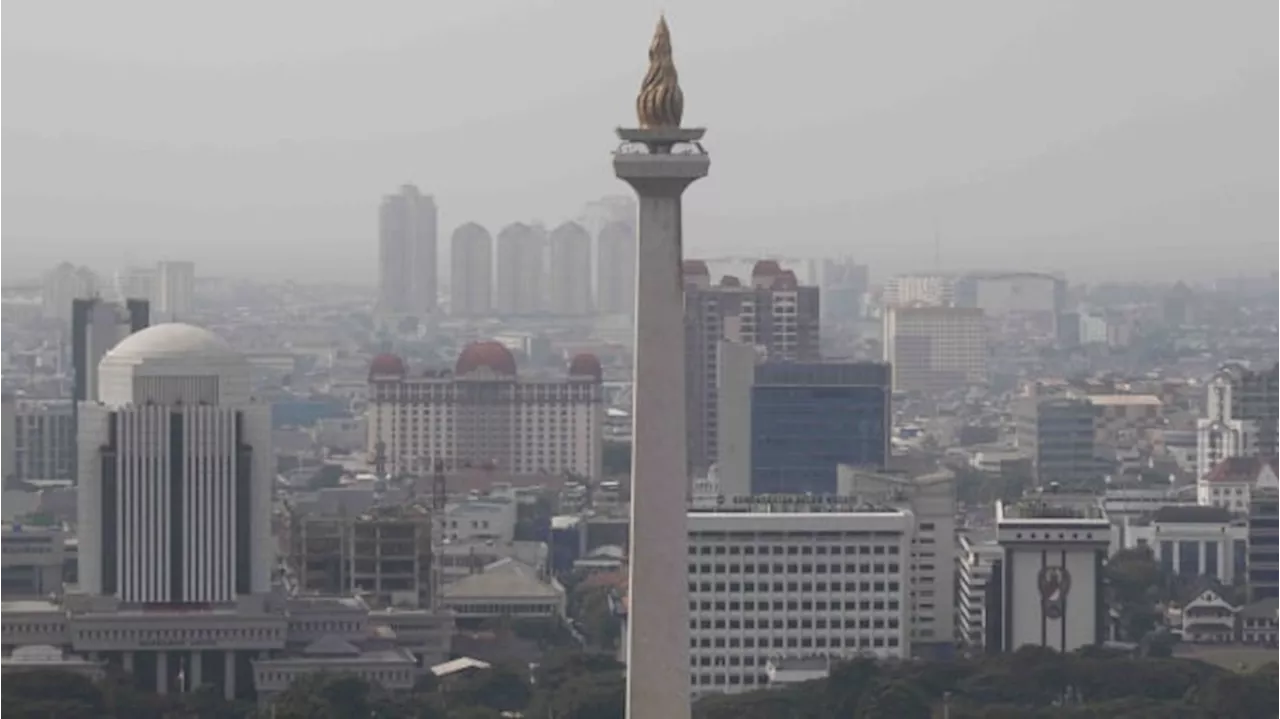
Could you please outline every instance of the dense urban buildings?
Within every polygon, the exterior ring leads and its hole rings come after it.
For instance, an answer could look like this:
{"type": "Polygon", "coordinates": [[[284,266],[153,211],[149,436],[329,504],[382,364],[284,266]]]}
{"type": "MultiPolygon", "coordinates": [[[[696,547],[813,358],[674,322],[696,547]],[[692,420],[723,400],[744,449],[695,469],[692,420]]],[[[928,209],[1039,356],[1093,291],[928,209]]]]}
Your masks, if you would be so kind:
{"type": "Polygon", "coordinates": [[[386,315],[426,316],[434,312],[437,304],[437,208],[433,197],[422,193],[414,185],[404,185],[397,194],[383,197],[379,213],[379,309],[386,315]]]}
{"type": "Polygon", "coordinates": [[[485,228],[475,223],[467,223],[460,226],[454,231],[451,241],[450,309],[451,315],[463,317],[487,317],[493,313],[493,239],[485,228]]]}
{"type": "Polygon", "coordinates": [[[783,270],[775,261],[763,260],[754,264],[750,284],[744,285],[735,277],[726,277],[713,287],[705,261],[685,261],[683,266],[684,290],[687,413],[689,429],[689,463],[694,474],[703,473],[718,460],[718,425],[717,368],[720,343],[726,341],[758,346],[767,362],[813,362],[820,359],[819,321],[820,317],[819,289],[815,286],[800,286],[793,272],[783,270]]]}
{"type": "Polygon", "coordinates": [[[402,359],[389,353],[375,357],[369,369],[368,452],[383,459],[387,473],[426,473],[436,459],[444,462],[447,469],[488,466],[505,472],[558,474],[567,472],[583,477],[598,477],[601,460],[604,411],[601,386],[602,372],[598,359],[590,355],[578,355],[569,364],[564,375],[557,378],[518,377],[515,358],[506,347],[492,340],[470,344],[458,356],[453,371],[410,372],[402,359]]]}
{"type": "Polygon", "coordinates": [[[71,400],[34,400],[14,399],[11,408],[11,420],[12,464],[5,468],[5,474],[21,480],[74,480],[75,462],[76,408],[71,400]]]}
{"type": "Polygon", "coordinates": [[[943,392],[987,383],[987,344],[983,313],[981,309],[938,306],[904,306],[885,308],[883,338],[884,360],[893,366],[893,390],[904,392],[943,392]]]}
{"type": "Polygon", "coordinates": [[[94,297],[99,291],[99,282],[97,276],[87,267],[77,267],[68,262],[62,262],[44,275],[42,280],[41,291],[41,305],[43,318],[69,322],[71,304],[74,299],[94,297]]]}

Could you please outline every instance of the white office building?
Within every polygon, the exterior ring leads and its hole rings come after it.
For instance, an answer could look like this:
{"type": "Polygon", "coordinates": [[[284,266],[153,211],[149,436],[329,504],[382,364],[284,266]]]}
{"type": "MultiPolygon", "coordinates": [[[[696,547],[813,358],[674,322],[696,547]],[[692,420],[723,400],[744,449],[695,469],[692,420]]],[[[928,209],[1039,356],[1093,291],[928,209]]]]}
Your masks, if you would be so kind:
{"type": "Polygon", "coordinates": [[[999,640],[994,647],[989,643],[986,650],[1012,652],[1025,645],[1044,646],[1064,653],[1102,642],[1108,635],[1108,610],[1103,594],[1103,571],[1110,543],[1111,525],[1096,499],[1072,499],[1046,494],[1009,504],[997,503],[997,540],[1003,552],[988,581],[1001,589],[988,603],[986,621],[995,627],[987,635],[999,640]]]}
{"type": "Polygon", "coordinates": [[[688,563],[690,688],[693,695],[749,691],[769,682],[768,664],[787,658],[873,656],[883,658],[906,658],[909,654],[908,578],[914,520],[909,511],[885,509],[872,511],[839,511],[808,513],[692,512],[688,515],[688,563]]]}
{"type": "Polygon", "coordinates": [[[993,537],[985,538],[961,532],[958,536],[958,553],[956,559],[957,591],[956,620],[956,639],[961,646],[973,649],[980,649],[985,645],[987,591],[993,568],[997,562],[1003,558],[1003,551],[993,537]]]}
{"type": "Polygon", "coordinates": [[[1208,576],[1230,586],[1245,569],[1248,545],[1248,522],[1242,518],[1234,518],[1225,508],[1209,506],[1168,506],[1158,510],[1148,517],[1128,522],[1124,529],[1124,544],[1125,548],[1148,547],[1167,572],[1189,578],[1208,576]]]}
{"type": "Polygon", "coordinates": [[[152,309],[157,320],[172,322],[190,319],[194,306],[195,282],[195,264],[189,261],[161,261],[157,265],[152,309]]]}

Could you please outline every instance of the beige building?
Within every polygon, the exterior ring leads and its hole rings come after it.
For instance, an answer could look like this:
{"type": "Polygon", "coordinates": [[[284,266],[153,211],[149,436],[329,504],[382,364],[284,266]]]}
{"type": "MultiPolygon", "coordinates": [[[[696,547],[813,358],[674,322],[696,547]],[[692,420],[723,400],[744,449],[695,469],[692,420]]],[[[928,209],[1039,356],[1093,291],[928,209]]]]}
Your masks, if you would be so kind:
{"type": "Polygon", "coordinates": [[[447,472],[467,467],[488,467],[517,474],[572,474],[596,478],[601,467],[604,412],[601,363],[592,355],[579,355],[571,361],[565,378],[527,379],[517,376],[515,358],[505,346],[493,341],[473,343],[461,352],[453,372],[408,373],[402,360],[392,355],[378,356],[371,365],[368,448],[371,456],[383,456],[389,474],[429,473],[432,461],[443,460],[447,472]]]}
{"type": "Polygon", "coordinates": [[[886,308],[884,315],[883,342],[884,360],[893,364],[893,391],[910,392],[940,392],[987,383],[987,342],[983,311],[975,308],[913,306],[886,308]]]}

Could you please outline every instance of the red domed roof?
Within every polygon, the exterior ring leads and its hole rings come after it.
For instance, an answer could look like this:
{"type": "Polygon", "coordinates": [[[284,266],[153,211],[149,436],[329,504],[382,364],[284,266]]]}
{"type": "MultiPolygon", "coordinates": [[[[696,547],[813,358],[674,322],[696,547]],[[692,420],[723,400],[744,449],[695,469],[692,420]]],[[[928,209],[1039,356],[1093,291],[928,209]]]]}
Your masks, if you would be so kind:
{"type": "Polygon", "coordinates": [[[781,273],[782,270],[778,262],[774,260],[760,260],[755,263],[752,272],[752,276],[775,276],[781,273]]]}
{"type": "Polygon", "coordinates": [[[389,353],[383,353],[374,357],[371,362],[369,372],[371,376],[378,375],[404,375],[406,371],[405,365],[402,359],[397,355],[389,353]]]}
{"type": "Polygon", "coordinates": [[[709,276],[709,270],[705,261],[699,260],[684,260],[682,264],[682,270],[685,275],[702,275],[709,276]]]}
{"type": "Polygon", "coordinates": [[[574,356],[569,363],[568,373],[570,377],[587,376],[593,377],[598,381],[602,379],[603,373],[601,362],[596,355],[588,353],[581,353],[574,356]]]}
{"type": "Polygon", "coordinates": [[[455,366],[455,374],[459,376],[469,374],[481,367],[485,367],[496,374],[514,376],[516,372],[516,365],[515,358],[505,346],[495,341],[478,341],[470,344],[463,349],[459,356],[455,366]]]}
{"type": "Polygon", "coordinates": [[[741,282],[738,277],[731,275],[726,275],[721,278],[720,283],[720,287],[741,287],[741,282]]]}

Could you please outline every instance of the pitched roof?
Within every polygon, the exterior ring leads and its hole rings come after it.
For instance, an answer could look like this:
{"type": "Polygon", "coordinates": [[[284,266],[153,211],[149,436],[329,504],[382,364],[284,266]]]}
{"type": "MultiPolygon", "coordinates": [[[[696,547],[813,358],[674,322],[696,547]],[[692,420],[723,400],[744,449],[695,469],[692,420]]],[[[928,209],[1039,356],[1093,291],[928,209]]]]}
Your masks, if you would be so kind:
{"type": "Polygon", "coordinates": [[[1239,616],[1247,618],[1265,618],[1276,619],[1278,608],[1280,604],[1275,596],[1261,599],[1253,603],[1247,605],[1240,610],[1239,616]]]}
{"type": "Polygon", "coordinates": [[[473,598],[477,597],[498,598],[559,598],[562,592],[539,577],[535,569],[519,561],[509,558],[504,558],[487,566],[481,573],[469,575],[454,582],[443,588],[442,593],[445,598],[473,598]]]}

